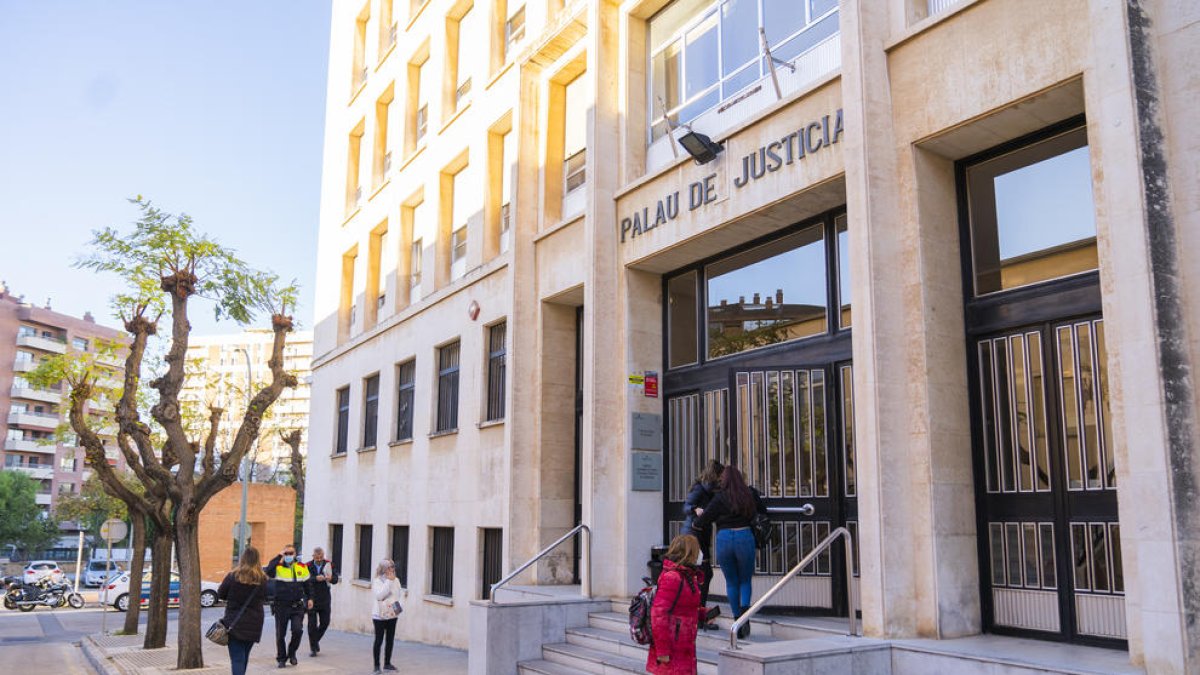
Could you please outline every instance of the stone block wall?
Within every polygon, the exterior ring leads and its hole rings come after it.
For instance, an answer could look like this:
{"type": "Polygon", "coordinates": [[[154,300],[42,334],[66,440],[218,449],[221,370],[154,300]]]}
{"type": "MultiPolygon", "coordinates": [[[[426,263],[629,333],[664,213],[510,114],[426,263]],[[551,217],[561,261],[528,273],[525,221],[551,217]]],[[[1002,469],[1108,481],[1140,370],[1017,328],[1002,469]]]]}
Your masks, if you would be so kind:
{"type": "MultiPolygon", "coordinates": [[[[294,540],[295,489],[286,486],[252,483],[249,487],[247,503],[247,521],[251,527],[250,544],[257,547],[262,555],[264,563],[294,540]]],[[[202,513],[200,520],[200,535],[201,575],[204,580],[220,582],[226,573],[232,569],[235,544],[234,529],[240,518],[242,484],[235,483],[213,497],[202,513]]]]}

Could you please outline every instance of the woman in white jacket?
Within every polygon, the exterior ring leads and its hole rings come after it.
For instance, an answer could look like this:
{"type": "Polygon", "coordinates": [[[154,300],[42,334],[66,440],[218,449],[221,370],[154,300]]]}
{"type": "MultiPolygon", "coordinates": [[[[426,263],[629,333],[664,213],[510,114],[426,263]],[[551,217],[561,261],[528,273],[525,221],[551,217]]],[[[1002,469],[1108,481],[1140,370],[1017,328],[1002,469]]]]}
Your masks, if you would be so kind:
{"type": "Polygon", "coordinates": [[[381,673],[380,664],[380,648],[386,638],[386,646],[383,670],[392,671],[398,670],[391,663],[397,618],[402,610],[400,602],[403,590],[396,576],[393,560],[385,559],[378,564],[372,583],[372,591],[374,599],[372,615],[375,637],[373,651],[375,673],[381,673]]]}

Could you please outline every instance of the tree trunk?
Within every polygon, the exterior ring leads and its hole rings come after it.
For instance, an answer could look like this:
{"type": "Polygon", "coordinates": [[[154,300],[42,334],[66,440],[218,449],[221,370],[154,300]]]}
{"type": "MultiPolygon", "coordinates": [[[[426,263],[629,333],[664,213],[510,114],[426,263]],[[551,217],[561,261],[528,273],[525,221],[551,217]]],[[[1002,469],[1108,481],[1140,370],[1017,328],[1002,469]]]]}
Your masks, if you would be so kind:
{"type": "MultiPolygon", "coordinates": [[[[146,518],[140,510],[130,509],[130,518],[132,525],[132,540],[129,572],[131,581],[130,585],[132,589],[133,580],[140,580],[143,576],[145,552],[147,544],[146,539],[146,518]]],[[[139,630],[139,622],[141,605],[140,601],[135,603],[131,602],[128,608],[122,633],[126,635],[136,635],[139,630]]]]}
{"type": "Polygon", "coordinates": [[[196,516],[188,509],[180,508],[176,515],[175,532],[180,578],[180,607],[178,611],[178,651],[177,670],[203,668],[200,592],[200,557],[198,539],[198,524],[196,516]]]}
{"type": "MultiPolygon", "coordinates": [[[[154,649],[166,647],[167,618],[173,537],[171,531],[165,528],[155,527],[152,545],[151,581],[147,614],[148,618],[144,649],[154,649]]],[[[134,596],[135,581],[131,578],[130,590],[131,594],[130,602],[140,602],[140,598],[134,596]]]]}

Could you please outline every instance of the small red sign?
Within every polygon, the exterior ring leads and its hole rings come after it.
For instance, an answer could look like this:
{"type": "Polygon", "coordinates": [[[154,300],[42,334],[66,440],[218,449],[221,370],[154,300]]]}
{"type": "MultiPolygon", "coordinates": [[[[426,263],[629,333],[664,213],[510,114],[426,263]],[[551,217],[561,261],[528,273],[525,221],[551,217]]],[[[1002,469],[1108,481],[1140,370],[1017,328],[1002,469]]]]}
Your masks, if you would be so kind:
{"type": "Polygon", "coordinates": [[[644,394],[646,397],[657,398],[659,381],[657,373],[653,372],[646,372],[644,379],[644,394]]]}

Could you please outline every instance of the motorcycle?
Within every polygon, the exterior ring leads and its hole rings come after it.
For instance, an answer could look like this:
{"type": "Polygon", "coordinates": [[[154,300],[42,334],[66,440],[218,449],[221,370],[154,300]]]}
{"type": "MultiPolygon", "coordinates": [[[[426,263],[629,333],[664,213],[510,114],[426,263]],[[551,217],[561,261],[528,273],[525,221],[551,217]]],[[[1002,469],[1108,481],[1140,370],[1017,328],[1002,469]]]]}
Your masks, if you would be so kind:
{"type": "Polygon", "coordinates": [[[73,591],[72,586],[64,582],[55,583],[45,579],[33,584],[18,582],[11,583],[4,597],[3,604],[6,609],[17,609],[23,612],[28,612],[39,606],[44,606],[53,608],[68,606],[77,609],[84,607],[84,601],[81,595],[73,591]]]}

